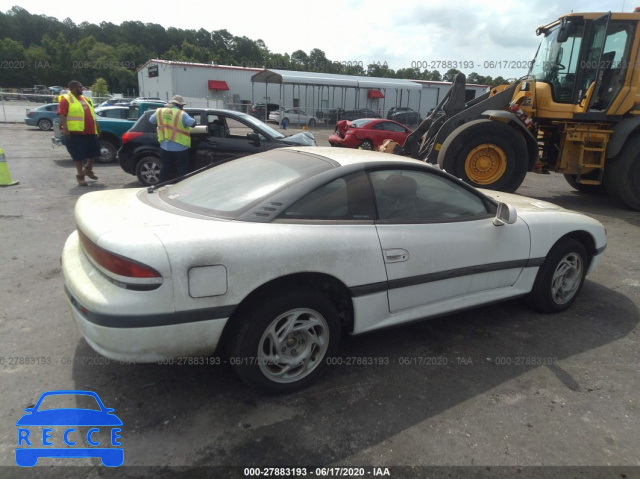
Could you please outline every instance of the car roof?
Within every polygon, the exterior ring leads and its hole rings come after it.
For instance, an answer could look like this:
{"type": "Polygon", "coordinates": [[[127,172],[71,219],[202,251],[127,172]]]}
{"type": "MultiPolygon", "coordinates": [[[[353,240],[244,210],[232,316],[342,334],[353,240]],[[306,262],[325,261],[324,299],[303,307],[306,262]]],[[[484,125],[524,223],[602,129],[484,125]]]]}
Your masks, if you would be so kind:
{"type": "Polygon", "coordinates": [[[184,108],[185,111],[195,111],[214,114],[221,114],[234,115],[253,118],[246,113],[234,110],[223,109],[203,108],[199,108],[195,107],[193,108],[184,108]]]}
{"type": "MultiPolygon", "coordinates": [[[[223,109],[201,108],[194,107],[192,108],[183,108],[187,113],[192,112],[202,112],[206,114],[220,114],[233,115],[241,117],[247,117],[253,119],[253,117],[243,112],[233,110],[223,109]]],[[[145,111],[142,115],[142,117],[147,116],[151,116],[157,110],[153,109],[145,111]]]]}
{"type": "Polygon", "coordinates": [[[337,163],[341,166],[345,166],[362,163],[375,164],[373,163],[387,164],[391,163],[404,166],[435,167],[422,161],[416,160],[398,155],[394,155],[386,153],[348,148],[320,147],[288,147],[280,150],[290,150],[318,156],[331,160],[337,163]]]}

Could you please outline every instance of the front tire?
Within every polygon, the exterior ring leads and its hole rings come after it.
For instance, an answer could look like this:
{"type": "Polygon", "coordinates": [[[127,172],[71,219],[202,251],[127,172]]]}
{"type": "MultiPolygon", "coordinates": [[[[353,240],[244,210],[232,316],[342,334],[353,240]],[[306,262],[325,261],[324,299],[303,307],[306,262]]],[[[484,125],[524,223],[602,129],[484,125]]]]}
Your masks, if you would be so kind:
{"type": "Polygon", "coordinates": [[[117,153],[116,147],[108,140],[99,140],[100,146],[100,157],[96,160],[100,163],[106,164],[115,161],[117,153]]]}
{"type": "Polygon", "coordinates": [[[308,123],[308,127],[314,127],[316,125],[316,121],[313,119],[309,119],[308,123]]]}
{"type": "Polygon", "coordinates": [[[517,131],[503,123],[491,120],[482,119],[469,122],[454,130],[444,141],[438,155],[438,163],[443,169],[474,187],[483,188],[507,192],[515,192],[522,183],[526,175],[528,166],[528,153],[525,141],[517,131]]]}
{"type": "Polygon", "coordinates": [[[140,183],[145,186],[149,186],[159,183],[159,178],[160,170],[162,162],[160,158],[153,156],[145,156],[136,165],[136,175],[140,183]]]}
{"type": "Polygon", "coordinates": [[[335,355],[340,337],[340,324],[338,314],[334,305],[327,297],[313,290],[297,290],[267,299],[264,303],[252,305],[248,313],[232,331],[232,340],[229,351],[231,363],[239,376],[245,383],[263,393],[272,394],[288,393],[307,387],[323,373],[327,366],[327,358],[335,355]]]}
{"type": "Polygon", "coordinates": [[[583,285],[589,263],[589,258],[582,243],[572,238],[566,238],[561,240],[551,249],[539,270],[532,290],[528,298],[530,303],[537,309],[543,312],[550,313],[562,312],[570,307],[578,295],[583,285]]]}

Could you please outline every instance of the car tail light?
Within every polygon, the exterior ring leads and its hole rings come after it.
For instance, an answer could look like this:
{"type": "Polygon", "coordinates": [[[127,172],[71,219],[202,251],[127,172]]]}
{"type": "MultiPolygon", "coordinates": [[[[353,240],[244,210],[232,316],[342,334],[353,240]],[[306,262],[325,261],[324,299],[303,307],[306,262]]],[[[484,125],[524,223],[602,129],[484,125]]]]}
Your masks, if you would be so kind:
{"type": "Polygon", "coordinates": [[[110,252],[100,247],[91,241],[85,234],[78,230],[78,233],[83,247],[85,251],[99,266],[112,273],[123,277],[136,278],[161,278],[160,273],[148,266],[125,257],[110,252]]]}
{"type": "Polygon", "coordinates": [[[143,133],[141,132],[127,132],[123,134],[122,139],[122,144],[124,144],[137,138],[143,135],[143,133]]]}

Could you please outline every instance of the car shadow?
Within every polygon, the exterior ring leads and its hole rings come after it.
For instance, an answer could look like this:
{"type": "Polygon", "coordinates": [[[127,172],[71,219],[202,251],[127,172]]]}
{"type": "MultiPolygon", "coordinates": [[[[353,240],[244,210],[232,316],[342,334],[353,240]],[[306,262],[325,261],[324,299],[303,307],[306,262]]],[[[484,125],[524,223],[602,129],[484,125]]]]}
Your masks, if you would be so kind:
{"type": "MultiPolygon", "coordinates": [[[[193,466],[233,465],[246,467],[273,464],[304,465],[333,464],[371,448],[420,423],[538,368],[547,368],[568,390],[586,393],[590,385],[582,384],[567,371],[566,363],[586,361],[581,355],[623,338],[636,328],[640,320],[639,308],[626,296],[588,280],[579,299],[567,312],[553,315],[541,315],[515,300],[370,334],[343,338],[339,352],[330,371],[306,390],[284,396],[264,396],[246,387],[237,377],[223,356],[213,358],[210,365],[189,366],[187,360],[171,365],[148,364],[129,365],[102,359],[102,364],[90,364],[85,358],[102,358],[83,340],[79,341],[75,353],[73,376],[77,389],[96,390],[107,407],[114,407],[124,424],[124,444],[128,464],[145,463],[143,444],[149,449],[169,447],[171,440],[153,443],[159,434],[174,435],[176,441],[197,444],[193,466]]],[[[535,394],[525,388],[523,394],[535,394]]]]}

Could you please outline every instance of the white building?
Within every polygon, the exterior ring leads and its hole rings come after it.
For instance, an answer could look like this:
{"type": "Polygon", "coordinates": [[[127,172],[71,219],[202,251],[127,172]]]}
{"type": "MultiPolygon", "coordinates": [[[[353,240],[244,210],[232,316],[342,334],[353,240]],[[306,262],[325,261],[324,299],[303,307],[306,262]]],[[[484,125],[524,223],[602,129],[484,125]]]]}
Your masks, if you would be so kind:
{"type": "MultiPolygon", "coordinates": [[[[391,107],[408,107],[420,112],[422,117],[439,103],[451,86],[449,82],[421,81],[281,70],[272,70],[158,60],[154,59],[145,63],[138,71],[139,95],[146,97],[158,97],[167,101],[175,94],[181,94],[188,102],[188,106],[206,106],[246,111],[252,103],[269,102],[278,104],[284,108],[298,107],[313,114],[339,108],[346,110],[366,108],[376,111],[384,117],[391,107]]],[[[467,84],[467,101],[487,92],[488,86],[467,84]]]]}
{"type": "Polygon", "coordinates": [[[138,77],[139,95],[145,97],[158,97],[167,101],[175,94],[182,95],[188,102],[189,106],[199,106],[222,107],[243,110],[243,105],[249,105],[253,102],[251,78],[259,69],[170,61],[153,59],[147,62],[138,69],[138,77]]]}

